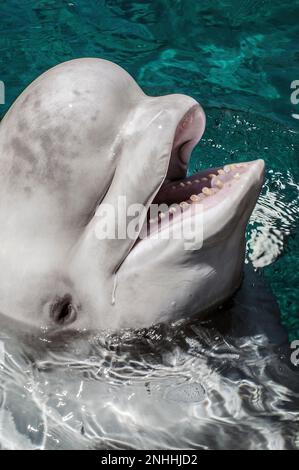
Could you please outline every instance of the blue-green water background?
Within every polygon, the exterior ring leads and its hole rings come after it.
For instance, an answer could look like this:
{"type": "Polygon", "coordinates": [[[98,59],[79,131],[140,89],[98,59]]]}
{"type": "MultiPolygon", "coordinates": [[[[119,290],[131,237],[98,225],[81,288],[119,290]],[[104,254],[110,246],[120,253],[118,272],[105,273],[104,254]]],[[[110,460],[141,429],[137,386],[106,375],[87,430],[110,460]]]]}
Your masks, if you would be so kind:
{"type": "Polygon", "coordinates": [[[299,104],[295,107],[290,100],[290,83],[299,78],[299,1],[260,0],[230,1],[156,0],[139,2],[120,0],[74,0],[70,2],[62,0],[9,0],[0,4],[0,78],[6,85],[6,104],[0,107],[1,117],[18,95],[33,79],[52,66],[69,59],[87,56],[101,57],[116,62],[128,70],[148,94],[186,93],[201,102],[207,113],[207,132],[192,158],[191,172],[200,166],[217,166],[225,162],[264,157],[267,167],[266,182],[261,202],[249,228],[253,241],[249,243],[247,259],[263,272],[277,297],[290,338],[299,338],[298,289],[299,284],[298,265],[298,238],[296,231],[298,211],[299,151],[299,122],[291,117],[291,113],[299,113],[299,104]]]}

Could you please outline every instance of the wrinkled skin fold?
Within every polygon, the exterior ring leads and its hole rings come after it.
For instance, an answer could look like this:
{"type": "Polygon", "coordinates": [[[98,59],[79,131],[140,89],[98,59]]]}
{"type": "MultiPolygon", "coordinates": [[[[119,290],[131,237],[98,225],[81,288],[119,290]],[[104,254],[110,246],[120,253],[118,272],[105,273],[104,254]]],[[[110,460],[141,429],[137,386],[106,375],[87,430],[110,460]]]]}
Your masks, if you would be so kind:
{"type": "Polygon", "coordinates": [[[129,74],[113,63],[99,59],[79,59],[58,65],[35,80],[19,97],[0,124],[0,209],[1,239],[0,312],[4,315],[37,328],[45,328],[52,332],[68,329],[111,329],[147,327],[157,322],[174,320],[188,314],[202,316],[229,297],[240,286],[245,250],[244,236],[246,225],[257,199],[262,184],[264,164],[261,160],[204,171],[190,178],[185,178],[191,152],[202,136],[205,126],[205,115],[200,105],[192,98],[178,94],[159,97],[147,97],[129,74]],[[184,238],[140,238],[140,231],[133,237],[98,239],[97,230],[101,209],[106,205],[115,208],[115,214],[108,219],[108,225],[114,225],[123,214],[118,205],[119,196],[125,197],[127,206],[140,203],[147,210],[137,219],[140,230],[151,226],[154,232],[161,234],[171,225],[177,231],[185,219],[201,220],[201,243],[186,250],[184,238]],[[146,213],[156,201],[169,205],[177,202],[177,211],[165,211],[169,217],[164,220],[160,212],[154,221],[146,213]]]}

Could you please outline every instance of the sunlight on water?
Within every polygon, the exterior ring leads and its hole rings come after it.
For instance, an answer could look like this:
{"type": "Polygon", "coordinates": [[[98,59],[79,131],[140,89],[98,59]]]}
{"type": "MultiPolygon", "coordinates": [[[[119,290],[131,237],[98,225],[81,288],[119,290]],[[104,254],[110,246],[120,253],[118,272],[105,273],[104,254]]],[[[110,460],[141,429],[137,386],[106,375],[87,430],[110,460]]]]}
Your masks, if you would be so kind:
{"type": "Polygon", "coordinates": [[[251,272],[247,272],[243,287],[232,302],[217,313],[215,321],[202,324],[190,322],[167,326],[158,326],[147,331],[131,332],[125,331],[119,336],[106,334],[93,337],[65,338],[59,343],[48,343],[46,348],[42,337],[32,343],[31,337],[23,338],[23,347],[9,334],[2,340],[5,345],[5,353],[1,363],[0,407],[1,439],[3,448],[49,449],[58,448],[199,448],[295,448],[298,442],[298,422],[299,386],[297,374],[290,367],[284,346],[286,337],[277,320],[273,298],[265,289],[261,280],[251,272]],[[247,296],[254,280],[256,295],[247,296]],[[260,295],[264,298],[263,311],[259,309],[260,295]],[[240,316],[247,319],[242,326],[240,316]],[[257,320],[262,313],[262,317],[257,328],[257,320]]]}

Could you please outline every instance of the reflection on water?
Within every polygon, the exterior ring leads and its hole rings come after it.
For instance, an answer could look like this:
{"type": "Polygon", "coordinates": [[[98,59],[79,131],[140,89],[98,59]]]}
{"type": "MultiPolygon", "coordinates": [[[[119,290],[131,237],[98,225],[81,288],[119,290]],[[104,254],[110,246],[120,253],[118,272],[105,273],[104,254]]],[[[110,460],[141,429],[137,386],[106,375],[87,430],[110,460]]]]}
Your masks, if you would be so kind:
{"type": "Polygon", "coordinates": [[[104,333],[94,336],[65,337],[53,343],[41,335],[33,341],[29,336],[17,342],[15,336],[2,322],[1,337],[6,349],[1,361],[0,410],[0,439],[2,448],[51,449],[67,448],[108,449],[141,448],[179,448],[204,449],[239,448],[264,449],[299,448],[299,391],[298,370],[289,363],[290,351],[285,330],[280,325],[278,307],[272,295],[265,286],[262,278],[247,267],[243,286],[231,301],[216,312],[212,320],[199,324],[196,320],[134,332],[126,330],[119,335],[104,333]]]}

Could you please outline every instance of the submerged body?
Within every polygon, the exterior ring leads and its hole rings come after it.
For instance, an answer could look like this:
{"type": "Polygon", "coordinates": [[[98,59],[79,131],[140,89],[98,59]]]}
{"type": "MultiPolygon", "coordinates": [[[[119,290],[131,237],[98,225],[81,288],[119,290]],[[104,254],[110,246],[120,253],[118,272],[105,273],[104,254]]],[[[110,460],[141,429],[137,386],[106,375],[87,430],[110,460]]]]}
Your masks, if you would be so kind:
{"type": "Polygon", "coordinates": [[[62,64],[45,73],[29,86],[10,109],[0,125],[0,260],[2,268],[0,278],[0,313],[31,325],[57,331],[63,329],[145,327],[157,322],[173,320],[187,314],[204,313],[230,296],[240,284],[245,248],[244,236],[246,225],[261,188],[264,163],[259,161],[204,171],[190,178],[185,178],[191,151],[203,134],[205,125],[204,111],[196,101],[184,95],[147,97],[131,77],[117,65],[98,59],[80,59],[62,64]],[[126,208],[138,204],[147,209],[137,217],[137,227],[132,236],[99,237],[99,222],[104,206],[116,209],[106,219],[106,225],[113,226],[123,215],[124,208],[118,204],[120,196],[126,199],[126,208]],[[200,238],[186,249],[185,238],[162,237],[170,227],[177,231],[188,218],[199,222],[200,238]],[[147,212],[153,204],[164,204],[166,209],[153,218],[148,217],[147,212]],[[159,237],[148,236],[148,228],[159,237]],[[146,235],[141,239],[140,233],[145,228],[146,235]]]}

